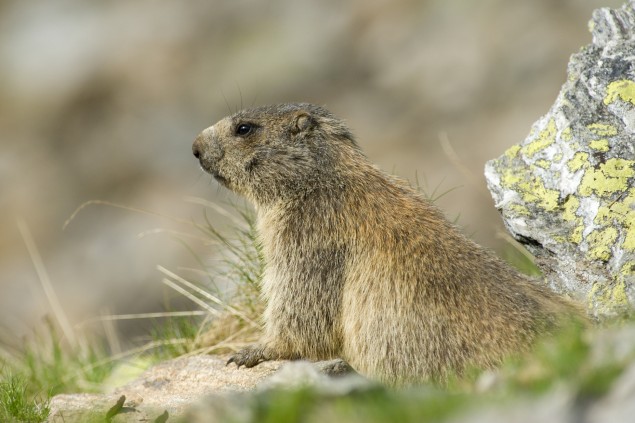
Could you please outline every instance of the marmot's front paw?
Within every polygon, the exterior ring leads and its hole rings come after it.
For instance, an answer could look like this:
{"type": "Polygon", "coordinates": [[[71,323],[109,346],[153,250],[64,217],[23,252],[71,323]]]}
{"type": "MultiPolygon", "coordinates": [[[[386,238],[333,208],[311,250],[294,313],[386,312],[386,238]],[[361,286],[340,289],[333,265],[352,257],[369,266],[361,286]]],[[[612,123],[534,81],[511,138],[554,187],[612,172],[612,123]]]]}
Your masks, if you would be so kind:
{"type": "Polygon", "coordinates": [[[264,352],[264,347],[257,345],[252,345],[241,350],[230,357],[226,364],[235,363],[238,368],[244,365],[245,367],[250,368],[255,366],[261,362],[269,359],[264,352]]]}

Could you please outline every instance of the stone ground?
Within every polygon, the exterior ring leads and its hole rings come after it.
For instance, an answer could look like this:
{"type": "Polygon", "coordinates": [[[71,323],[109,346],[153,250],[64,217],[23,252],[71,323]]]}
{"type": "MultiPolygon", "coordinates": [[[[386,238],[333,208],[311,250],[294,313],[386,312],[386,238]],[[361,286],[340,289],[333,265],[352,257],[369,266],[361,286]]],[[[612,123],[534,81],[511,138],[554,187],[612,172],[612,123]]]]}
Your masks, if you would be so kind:
{"type": "Polygon", "coordinates": [[[227,357],[196,355],[167,361],[151,368],[135,380],[122,386],[107,394],[65,394],[54,397],[51,403],[51,422],[67,422],[88,412],[94,412],[104,415],[115,405],[123,394],[126,398],[123,412],[112,421],[151,421],[167,410],[170,415],[181,414],[188,405],[208,395],[253,390],[257,384],[277,370],[283,362],[277,361],[267,362],[246,371],[244,368],[238,369],[233,365],[226,366],[227,357]]]}

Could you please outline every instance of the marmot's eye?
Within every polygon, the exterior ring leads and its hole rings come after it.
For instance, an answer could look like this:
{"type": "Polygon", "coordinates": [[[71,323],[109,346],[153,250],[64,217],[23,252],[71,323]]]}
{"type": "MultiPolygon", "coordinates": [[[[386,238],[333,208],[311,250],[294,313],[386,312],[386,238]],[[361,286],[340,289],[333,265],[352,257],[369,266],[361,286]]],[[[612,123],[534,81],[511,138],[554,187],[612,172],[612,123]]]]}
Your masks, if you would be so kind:
{"type": "Polygon", "coordinates": [[[252,131],[252,125],[247,123],[242,123],[237,126],[235,131],[236,135],[243,136],[247,135],[248,134],[252,131]]]}

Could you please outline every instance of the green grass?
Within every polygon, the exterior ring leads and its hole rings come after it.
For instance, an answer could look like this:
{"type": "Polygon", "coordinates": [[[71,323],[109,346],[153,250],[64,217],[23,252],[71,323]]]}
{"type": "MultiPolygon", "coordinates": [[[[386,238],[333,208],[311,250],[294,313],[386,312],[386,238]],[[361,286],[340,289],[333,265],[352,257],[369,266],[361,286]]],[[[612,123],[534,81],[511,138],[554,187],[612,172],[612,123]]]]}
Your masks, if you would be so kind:
{"type": "MultiPolygon", "coordinates": [[[[225,235],[216,229],[209,219],[207,212],[204,213],[204,224],[197,226],[205,235],[219,244],[222,248],[220,252],[223,269],[219,275],[217,270],[209,269],[210,281],[216,277],[221,276],[233,282],[237,288],[238,296],[234,298],[233,302],[255,310],[260,308],[259,294],[260,290],[259,282],[264,269],[261,246],[257,239],[256,222],[254,213],[251,209],[244,207],[232,206],[233,211],[238,213],[239,219],[233,220],[234,227],[230,236],[225,235]]],[[[213,203],[207,203],[209,208],[213,203]]]]}
{"type": "Polygon", "coordinates": [[[5,345],[0,356],[0,422],[11,422],[15,421],[36,422],[45,421],[49,412],[48,404],[51,397],[59,393],[76,392],[99,392],[101,384],[110,373],[114,363],[103,347],[91,346],[85,338],[80,345],[71,346],[64,342],[54,324],[48,320],[43,329],[29,339],[24,341],[22,345],[14,346],[5,345]]]}
{"type": "Polygon", "coordinates": [[[11,373],[1,372],[0,387],[0,421],[5,422],[45,422],[49,414],[49,397],[46,393],[43,398],[29,394],[29,389],[27,380],[23,376],[11,373]]]}
{"type": "Polygon", "coordinates": [[[202,322],[198,319],[191,317],[174,317],[155,325],[151,332],[151,337],[156,343],[162,345],[150,351],[154,360],[161,361],[188,354],[194,351],[197,338],[201,329],[202,322]],[[171,340],[179,340],[183,342],[165,342],[171,340]]]}
{"type": "Polygon", "coordinates": [[[98,342],[91,343],[85,336],[77,345],[70,345],[62,341],[62,337],[53,322],[47,321],[44,330],[34,335],[30,341],[25,342],[15,354],[15,362],[19,363],[16,370],[24,375],[32,391],[47,391],[52,395],[68,392],[98,392],[101,382],[109,375],[113,365],[106,348],[98,342]]]}
{"type": "Polygon", "coordinates": [[[11,343],[4,339],[0,354],[0,421],[45,421],[49,411],[48,405],[49,399],[56,394],[71,392],[99,392],[101,384],[110,373],[113,363],[104,347],[90,344],[87,339],[83,339],[80,344],[71,346],[65,341],[54,323],[47,318],[43,327],[19,344],[11,343]]]}
{"type": "Polygon", "coordinates": [[[269,423],[316,422],[333,421],[355,423],[421,422],[438,421],[455,415],[472,402],[466,394],[450,394],[432,389],[422,389],[405,392],[393,391],[378,387],[367,391],[353,392],[346,396],[330,397],[306,388],[293,391],[276,390],[257,395],[252,407],[256,409],[252,421],[269,423]]]}

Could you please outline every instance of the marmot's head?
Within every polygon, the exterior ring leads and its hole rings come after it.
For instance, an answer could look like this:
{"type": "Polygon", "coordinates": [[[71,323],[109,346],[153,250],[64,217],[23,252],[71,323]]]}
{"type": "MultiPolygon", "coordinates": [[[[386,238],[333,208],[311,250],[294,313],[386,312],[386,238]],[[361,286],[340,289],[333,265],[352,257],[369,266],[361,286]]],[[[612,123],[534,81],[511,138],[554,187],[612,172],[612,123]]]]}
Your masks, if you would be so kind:
{"type": "Polygon", "coordinates": [[[193,143],[193,152],[204,170],[210,173],[224,186],[259,203],[294,196],[303,196],[318,186],[332,183],[332,175],[336,172],[337,160],[343,151],[359,151],[351,133],[343,123],[324,108],[307,103],[266,106],[243,110],[221,120],[201,133],[193,143]]]}

